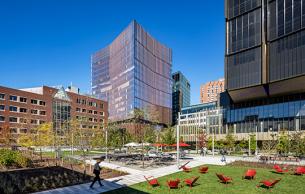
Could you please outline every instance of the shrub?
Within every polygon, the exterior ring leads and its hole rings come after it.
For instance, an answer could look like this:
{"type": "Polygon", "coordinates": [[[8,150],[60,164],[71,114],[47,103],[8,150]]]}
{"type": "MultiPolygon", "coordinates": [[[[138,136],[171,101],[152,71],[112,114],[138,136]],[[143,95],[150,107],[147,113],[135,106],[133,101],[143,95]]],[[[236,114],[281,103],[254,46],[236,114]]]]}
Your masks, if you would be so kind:
{"type": "Polygon", "coordinates": [[[31,165],[31,160],[22,155],[20,152],[7,149],[0,149],[0,165],[4,167],[9,167],[13,166],[20,167],[27,167],[31,165]]]}

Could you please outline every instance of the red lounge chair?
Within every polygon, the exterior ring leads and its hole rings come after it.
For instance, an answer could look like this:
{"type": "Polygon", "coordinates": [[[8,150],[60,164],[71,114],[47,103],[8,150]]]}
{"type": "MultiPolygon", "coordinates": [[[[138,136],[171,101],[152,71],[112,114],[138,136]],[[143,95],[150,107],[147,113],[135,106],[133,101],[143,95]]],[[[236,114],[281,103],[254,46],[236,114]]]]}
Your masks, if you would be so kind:
{"type": "Polygon", "coordinates": [[[245,179],[254,179],[254,178],[256,174],[256,170],[254,169],[248,169],[245,174],[242,178],[245,179]]]}
{"type": "Polygon", "coordinates": [[[222,174],[217,174],[216,172],[216,175],[219,179],[220,182],[227,184],[233,181],[234,180],[230,177],[225,176],[222,174]]]}
{"type": "Polygon", "coordinates": [[[177,189],[179,186],[180,180],[178,179],[174,180],[171,180],[167,181],[169,180],[166,181],[169,188],[170,189],[177,189]]]}
{"type": "Polygon", "coordinates": [[[191,172],[191,168],[184,166],[182,168],[184,172],[191,172]]]}
{"type": "Polygon", "coordinates": [[[194,178],[184,180],[185,184],[189,186],[191,189],[193,186],[199,178],[199,176],[197,177],[192,177],[194,178]]]}
{"type": "Polygon", "coordinates": [[[206,166],[202,166],[204,167],[200,167],[199,170],[200,173],[204,174],[208,172],[208,167],[206,166]]]}
{"type": "Polygon", "coordinates": [[[297,167],[293,173],[295,175],[300,175],[305,174],[305,167],[301,166],[297,167]]]}
{"type": "Polygon", "coordinates": [[[160,184],[159,184],[157,179],[151,176],[148,177],[144,176],[144,177],[149,185],[153,187],[158,186],[160,186],[160,184]]]}
{"type": "Polygon", "coordinates": [[[273,166],[275,167],[273,167],[276,172],[279,173],[284,173],[289,171],[289,169],[287,169],[283,170],[280,166],[276,165],[273,166]]]}
{"type": "Polygon", "coordinates": [[[273,188],[275,185],[276,184],[282,179],[279,179],[275,180],[265,180],[258,182],[262,184],[256,186],[259,187],[261,187],[264,186],[268,188],[266,189],[273,188]]]}

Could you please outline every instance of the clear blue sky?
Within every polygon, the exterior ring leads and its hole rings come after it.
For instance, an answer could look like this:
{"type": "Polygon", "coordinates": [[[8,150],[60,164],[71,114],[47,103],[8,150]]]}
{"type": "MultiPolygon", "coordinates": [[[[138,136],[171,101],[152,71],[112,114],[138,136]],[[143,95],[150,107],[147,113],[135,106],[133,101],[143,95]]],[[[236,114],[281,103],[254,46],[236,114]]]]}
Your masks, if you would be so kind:
{"type": "Polygon", "coordinates": [[[0,1],[0,85],[16,88],[32,87],[43,85],[61,85],[68,86],[72,81],[74,85],[80,87],[82,92],[90,92],[90,55],[110,43],[129,23],[132,19],[136,19],[152,36],[173,49],[173,71],[181,70],[191,82],[191,104],[199,103],[199,89],[201,83],[223,77],[224,51],[224,0],[149,0],[35,0],[18,0],[0,1]]]}

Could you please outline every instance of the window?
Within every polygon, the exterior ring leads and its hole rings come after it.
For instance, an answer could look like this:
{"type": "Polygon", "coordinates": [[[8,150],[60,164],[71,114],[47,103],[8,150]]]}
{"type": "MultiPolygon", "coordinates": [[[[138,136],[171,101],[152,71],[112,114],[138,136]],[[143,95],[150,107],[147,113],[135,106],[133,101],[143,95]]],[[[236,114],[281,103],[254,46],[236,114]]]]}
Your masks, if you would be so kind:
{"type": "Polygon", "coordinates": [[[17,112],[18,108],[14,106],[9,106],[9,110],[12,112],[17,112]]]}
{"type": "Polygon", "coordinates": [[[81,112],[81,109],[80,108],[76,108],[76,112],[81,112]]]}
{"type": "Polygon", "coordinates": [[[89,106],[93,106],[93,102],[90,101],[88,102],[89,106]]]}
{"type": "Polygon", "coordinates": [[[91,122],[93,121],[93,118],[91,118],[87,119],[91,122]]]}
{"type": "Polygon", "coordinates": [[[28,112],[27,111],[27,109],[25,108],[20,108],[19,112],[24,113],[28,112]]]}
{"type": "Polygon", "coordinates": [[[0,115],[0,122],[4,122],[5,121],[5,117],[0,115]]]}
{"type": "Polygon", "coordinates": [[[40,115],[46,115],[46,111],[40,111],[40,115]]]}
{"type": "Polygon", "coordinates": [[[35,119],[32,119],[31,122],[31,124],[37,124],[39,122],[35,119]]]}
{"type": "Polygon", "coordinates": [[[10,128],[10,133],[17,133],[17,128],[10,128]]]}
{"type": "Polygon", "coordinates": [[[12,123],[17,123],[18,120],[17,117],[9,117],[9,122],[12,123]]]}
{"type": "Polygon", "coordinates": [[[38,101],[34,99],[31,99],[31,104],[38,104],[38,101]]]}
{"type": "Polygon", "coordinates": [[[10,100],[13,101],[17,101],[17,96],[11,95],[10,96],[10,100]]]}
{"type": "Polygon", "coordinates": [[[31,114],[36,114],[37,115],[38,114],[38,110],[32,109],[31,112],[31,114]]]}
{"type": "Polygon", "coordinates": [[[27,119],[23,118],[19,118],[19,123],[27,123],[27,119]]]}
{"type": "Polygon", "coordinates": [[[87,110],[89,111],[87,112],[92,114],[92,110],[87,110]]]}
{"type": "Polygon", "coordinates": [[[94,114],[97,114],[97,111],[94,111],[94,114]]]}
{"type": "Polygon", "coordinates": [[[82,99],[82,104],[85,105],[86,105],[86,100],[82,99]]]}
{"type": "Polygon", "coordinates": [[[19,132],[22,133],[27,133],[27,129],[25,128],[21,129],[19,129],[19,132]]]}
{"type": "Polygon", "coordinates": [[[43,120],[40,120],[39,123],[42,124],[47,123],[43,120]]]}
{"type": "Polygon", "coordinates": [[[86,111],[86,109],[82,109],[82,112],[85,113],[86,111]]]}
{"type": "Polygon", "coordinates": [[[81,104],[81,99],[77,98],[77,101],[75,101],[79,104],[81,104]]]}
{"type": "Polygon", "coordinates": [[[100,122],[103,123],[105,121],[102,119],[100,119],[100,122]]]}
{"type": "Polygon", "coordinates": [[[1,93],[0,94],[0,99],[3,100],[5,99],[5,94],[1,93]]]}
{"type": "Polygon", "coordinates": [[[4,111],[5,109],[5,105],[0,105],[0,111],[4,111]]]}
{"type": "Polygon", "coordinates": [[[44,106],[46,105],[45,101],[39,101],[39,105],[44,106]]]}
{"type": "Polygon", "coordinates": [[[104,104],[102,103],[100,103],[100,108],[103,109],[104,108],[104,104]]]}
{"type": "Polygon", "coordinates": [[[103,116],[104,116],[104,112],[100,112],[100,115],[103,116]]]}
{"type": "Polygon", "coordinates": [[[20,97],[19,101],[20,99],[20,102],[25,103],[27,102],[27,98],[23,97],[20,97]]]}

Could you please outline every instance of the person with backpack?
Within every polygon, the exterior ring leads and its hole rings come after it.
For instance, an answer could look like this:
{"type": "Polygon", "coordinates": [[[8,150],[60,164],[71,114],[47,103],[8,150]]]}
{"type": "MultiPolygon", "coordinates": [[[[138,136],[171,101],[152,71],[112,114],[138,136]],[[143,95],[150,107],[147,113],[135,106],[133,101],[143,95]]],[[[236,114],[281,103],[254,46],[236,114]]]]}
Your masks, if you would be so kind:
{"type": "Polygon", "coordinates": [[[93,188],[93,186],[97,180],[100,186],[104,186],[103,185],[101,182],[100,174],[101,170],[100,163],[102,162],[103,158],[99,158],[101,159],[97,159],[95,164],[94,166],[93,173],[95,176],[93,181],[91,185],[90,184],[90,188],[93,188]]]}

